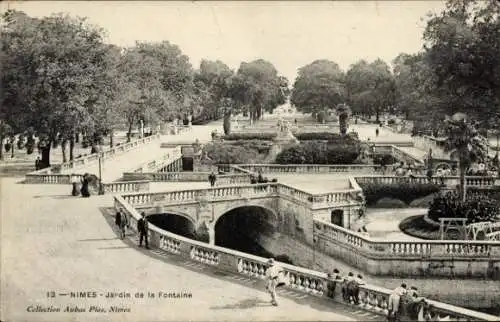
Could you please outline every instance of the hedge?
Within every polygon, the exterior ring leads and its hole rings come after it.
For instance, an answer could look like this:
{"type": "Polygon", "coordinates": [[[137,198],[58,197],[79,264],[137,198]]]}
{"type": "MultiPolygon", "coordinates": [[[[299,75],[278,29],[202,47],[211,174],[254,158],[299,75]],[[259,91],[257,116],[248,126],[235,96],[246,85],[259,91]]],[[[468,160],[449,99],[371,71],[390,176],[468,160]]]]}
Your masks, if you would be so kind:
{"type": "Polygon", "coordinates": [[[269,153],[269,151],[272,145],[272,142],[262,141],[264,140],[259,140],[253,139],[255,140],[237,140],[235,141],[225,142],[222,144],[227,145],[238,146],[253,150],[255,150],[260,154],[265,154],[269,153]]]}
{"type": "Polygon", "coordinates": [[[338,143],[343,142],[351,144],[357,142],[357,139],[350,134],[346,135],[348,136],[343,136],[337,133],[327,132],[318,132],[314,133],[298,133],[293,135],[300,141],[321,140],[338,143]]]}
{"type": "Polygon", "coordinates": [[[276,159],[276,163],[281,164],[352,164],[357,160],[361,152],[361,148],[359,144],[333,144],[329,142],[313,141],[306,141],[306,142],[296,145],[284,150],[277,155],[276,159]]]}
{"type": "Polygon", "coordinates": [[[379,200],[383,198],[389,198],[398,199],[409,205],[412,201],[429,195],[437,192],[440,190],[440,186],[436,184],[428,184],[406,183],[389,184],[371,183],[361,183],[359,184],[362,189],[366,199],[366,204],[369,206],[376,205],[379,200]]]}
{"type": "Polygon", "coordinates": [[[230,141],[241,140],[272,140],[278,135],[275,133],[233,133],[226,135],[222,136],[223,141],[224,140],[230,141]]]}
{"type": "MultiPolygon", "coordinates": [[[[359,141],[356,133],[352,132],[345,136],[341,136],[341,135],[337,133],[327,132],[307,132],[303,133],[294,133],[294,136],[300,141],[312,141],[316,140],[327,141],[331,143],[344,144],[355,144],[359,141]]],[[[277,133],[233,133],[226,135],[222,136],[222,139],[227,141],[244,140],[272,140],[277,137],[277,133]]]]}
{"type": "Polygon", "coordinates": [[[257,163],[262,162],[267,155],[267,153],[261,155],[258,150],[247,146],[240,146],[235,144],[211,143],[204,146],[203,150],[206,154],[212,161],[217,164],[234,164],[257,163]]]}

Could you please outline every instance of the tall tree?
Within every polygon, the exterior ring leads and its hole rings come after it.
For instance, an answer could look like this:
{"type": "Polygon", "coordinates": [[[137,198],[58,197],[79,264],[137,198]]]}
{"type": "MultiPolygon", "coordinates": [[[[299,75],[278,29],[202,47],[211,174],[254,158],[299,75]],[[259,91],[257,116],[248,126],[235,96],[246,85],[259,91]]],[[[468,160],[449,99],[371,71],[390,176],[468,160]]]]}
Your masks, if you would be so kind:
{"type": "Polygon", "coordinates": [[[240,107],[245,107],[248,111],[252,122],[261,118],[264,111],[271,111],[284,102],[284,96],[281,90],[281,86],[284,81],[284,77],[280,77],[275,67],[270,62],[260,59],[248,63],[242,62],[235,77],[233,77],[231,82],[230,97],[240,107]]]}
{"type": "Polygon", "coordinates": [[[291,103],[296,106],[298,111],[309,113],[316,115],[321,111],[328,109],[333,109],[339,104],[345,101],[346,96],[345,87],[345,75],[338,65],[334,62],[327,60],[317,60],[309,64],[300,68],[298,72],[298,76],[295,81],[291,96],[291,103]]]}
{"type": "Polygon", "coordinates": [[[393,76],[389,67],[384,61],[378,59],[371,63],[362,60],[351,66],[346,75],[346,85],[349,103],[355,112],[365,114],[370,116],[375,114],[377,122],[379,121],[380,113],[394,105],[395,93],[395,89],[393,76]]]}
{"type": "Polygon", "coordinates": [[[199,102],[202,107],[199,117],[207,119],[219,119],[223,110],[221,105],[230,94],[231,80],[234,75],[234,73],[227,65],[220,61],[201,60],[200,68],[195,75],[194,78],[195,85],[198,91],[198,97],[201,98],[199,102]]]}
{"type": "Polygon", "coordinates": [[[39,145],[42,155],[42,166],[50,166],[50,146],[70,136],[75,128],[83,127],[90,123],[91,110],[95,100],[94,94],[96,86],[107,67],[106,63],[107,47],[102,43],[103,32],[100,28],[90,25],[83,19],[60,15],[56,15],[39,19],[30,17],[15,11],[7,11],[2,18],[2,59],[5,64],[2,75],[2,103],[7,105],[10,111],[18,111],[12,125],[17,134],[31,127],[39,138],[39,145]]]}
{"type": "Polygon", "coordinates": [[[487,120],[500,111],[500,4],[496,0],[478,1],[472,0],[462,1],[454,0],[448,2],[445,10],[431,17],[427,24],[424,34],[426,56],[427,61],[437,80],[434,94],[439,100],[440,107],[449,115],[459,112],[465,112],[474,119],[487,120]]]}

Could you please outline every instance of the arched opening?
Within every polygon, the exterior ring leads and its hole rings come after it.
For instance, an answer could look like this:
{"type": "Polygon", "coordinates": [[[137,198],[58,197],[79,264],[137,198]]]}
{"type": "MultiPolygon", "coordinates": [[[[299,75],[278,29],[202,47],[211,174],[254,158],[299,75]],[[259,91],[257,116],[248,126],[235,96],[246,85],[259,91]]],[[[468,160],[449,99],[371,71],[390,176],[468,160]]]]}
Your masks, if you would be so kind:
{"type": "Polygon", "coordinates": [[[273,257],[279,261],[293,264],[292,260],[284,253],[278,252],[274,253],[267,248],[276,248],[271,244],[273,241],[273,236],[276,232],[277,218],[273,211],[259,206],[243,206],[231,210],[222,215],[217,221],[215,225],[215,245],[267,258],[273,257]]]}
{"type": "Polygon", "coordinates": [[[177,214],[169,213],[161,213],[157,214],[153,214],[148,216],[148,220],[150,224],[162,229],[187,238],[198,240],[194,223],[186,217],[177,214]]]}

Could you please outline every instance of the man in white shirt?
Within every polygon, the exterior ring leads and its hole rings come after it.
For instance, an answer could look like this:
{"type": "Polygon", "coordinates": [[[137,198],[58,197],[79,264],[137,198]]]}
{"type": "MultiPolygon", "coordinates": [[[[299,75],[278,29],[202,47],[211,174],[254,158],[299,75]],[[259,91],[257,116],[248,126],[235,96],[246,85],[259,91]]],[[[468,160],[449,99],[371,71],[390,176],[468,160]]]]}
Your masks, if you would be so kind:
{"type": "Polygon", "coordinates": [[[272,259],[269,259],[268,264],[270,265],[265,274],[267,282],[266,288],[269,293],[270,293],[271,297],[271,301],[272,305],[277,306],[278,306],[277,300],[276,297],[276,287],[279,281],[279,275],[282,271],[281,267],[275,263],[274,259],[270,258],[272,259]]]}
{"type": "Polygon", "coordinates": [[[389,320],[395,320],[397,319],[397,315],[399,312],[399,305],[401,296],[403,296],[407,291],[407,287],[405,283],[398,287],[393,290],[389,297],[388,304],[388,308],[389,320]]]}

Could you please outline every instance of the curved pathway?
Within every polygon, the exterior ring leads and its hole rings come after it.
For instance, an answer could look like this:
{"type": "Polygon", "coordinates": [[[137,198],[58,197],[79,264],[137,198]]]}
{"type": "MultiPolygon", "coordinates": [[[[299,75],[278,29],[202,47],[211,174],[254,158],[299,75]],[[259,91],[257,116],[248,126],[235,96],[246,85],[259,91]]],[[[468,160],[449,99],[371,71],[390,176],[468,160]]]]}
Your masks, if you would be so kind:
{"type": "Polygon", "coordinates": [[[27,185],[16,183],[17,179],[2,179],[1,184],[2,193],[1,206],[1,309],[0,320],[7,321],[179,321],[191,320],[206,321],[223,320],[240,321],[325,320],[334,321],[373,320],[381,317],[357,309],[290,291],[284,294],[279,307],[270,306],[262,282],[256,282],[242,277],[215,271],[210,268],[169,255],[163,255],[137,248],[131,241],[117,239],[112,226],[112,217],[104,208],[112,206],[112,198],[108,196],[94,196],[88,199],[71,197],[69,187],[64,185],[27,185]],[[156,294],[160,292],[192,293],[192,298],[177,299],[167,298],[134,298],[135,292],[149,292],[156,294]],[[47,313],[27,312],[28,308],[37,306],[63,309],[67,306],[84,308],[88,313],[47,313]],[[130,309],[131,313],[89,313],[91,305],[109,310],[113,306],[130,309]],[[70,292],[96,292],[96,298],[73,298],[58,294],[70,292]],[[103,296],[107,292],[127,292],[133,297],[108,299],[103,296]],[[53,299],[46,296],[51,290],[57,294],[53,299]]]}

